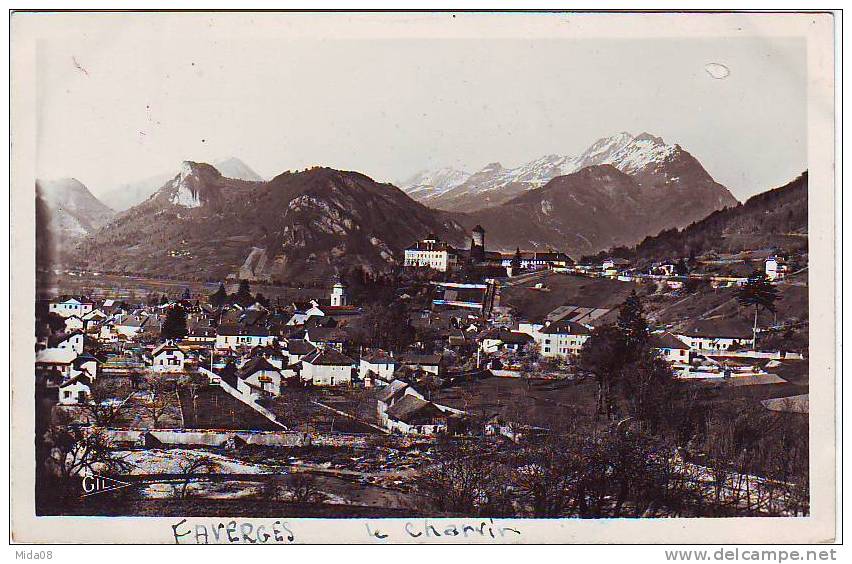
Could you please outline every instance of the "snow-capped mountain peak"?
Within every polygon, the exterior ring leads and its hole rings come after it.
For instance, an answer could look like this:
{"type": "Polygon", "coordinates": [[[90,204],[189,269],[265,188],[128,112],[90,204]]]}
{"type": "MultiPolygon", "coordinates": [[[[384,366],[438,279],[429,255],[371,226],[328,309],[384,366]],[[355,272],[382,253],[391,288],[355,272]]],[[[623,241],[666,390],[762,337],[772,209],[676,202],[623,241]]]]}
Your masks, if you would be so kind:
{"type": "Polygon", "coordinates": [[[444,167],[434,170],[423,170],[406,180],[400,182],[399,185],[401,189],[415,199],[422,200],[438,197],[448,191],[464,183],[471,176],[468,172],[451,167],[444,167]]]}
{"type": "Polygon", "coordinates": [[[169,201],[174,205],[187,208],[196,208],[202,206],[205,202],[210,200],[213,194],[205,194],[201,187],[209,183],[208,179],[218,179],[222,177],[221,173],[214,167],[208,164],[189,161],[183,161],[179,172],[174,179],[162,188],[169,194],[169,201]]]}
{"type": "Polygon", "coordinates": [[[528,190],[542,187],[555,177],[568,175],[590,166],[601,165],[611,165],[622,172],[640,177],[636,179],[640,185],[675,184],[687,185],[679,172],[672,171],[685,167],[692,171],[693,179],[703,182],[713,182],[711,178],[696,160],[678,145],[669,145],[661,138],[646,132],[636,135],[623,131],[616,134],[598,139],[578,156],[549,154],[513,168],[506,168],[496,162],[487,165],[455,187],[432,190],[426,185],[420,186],[418,190],[406,190],[412,197],[439,209],[471,211],[503,203],[528,190]]]}

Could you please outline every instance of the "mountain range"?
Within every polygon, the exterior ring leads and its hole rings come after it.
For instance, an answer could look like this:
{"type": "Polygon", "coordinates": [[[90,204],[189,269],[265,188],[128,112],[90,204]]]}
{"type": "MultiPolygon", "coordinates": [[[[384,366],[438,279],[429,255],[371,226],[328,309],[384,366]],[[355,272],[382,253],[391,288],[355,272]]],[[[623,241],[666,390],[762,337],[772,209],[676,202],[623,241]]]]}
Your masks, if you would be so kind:
{"type": "Polygon", "coordinates": [[[399,185],[415,199],[438,209],[466,212],[473,212],[508,202],[520,194],[543,186],[554,178],[574,173],[590,166],[608,164],[629,175],[642,187],[659,187],[662,196],[669,197],[679,191],[684,193],[680,199],[687,200],[694,195],[698,205],[688,206],[681,202],[675,202],[673,212],[687,211],[690,217],[681,219],[686,224],[724,206],[736,205],[737,201],[726,188],[715,182],[697,160],[680,146],[667,144],[660,138],[647,133],[638,135],[622,132],[615,135],[599,139],[578,156],[547,155],[514,168],[506,168],[495,162],[466,177],[463,171],[445,168],[434,172],[424,171],[399,185]]]}
{"type": "MultiPolygon", "coordinates": [[[[177,174],[177,169],[169,172],[165,172],[142,179],[124,183],[102,195],[102,201],[116,211],[123,211],[146,200],[167,182],[177,174]]],[[[223,176],[240,180],[253,181],[263,181],[262,177],[241,160],[235,157],[229,157],[211,163],[223,176]]]]}
{"type": "Polygon", "coordinates": [[[180,172],[146,201],[118,215],[110,224],[83,240],[71,259],[79,267],[114,272],[218,280],[228,277],[260,281],[298,280],[303,283],[325,283],[333,273],[359,267],[369,271],[383,271],[398,264],[402,249],[431,231],[459,245],[464,239],[464,229],[446,214],[427,208],[390,184],[381,184],[360,173],[319,167],[297,172],[285,172],[266,182],[237,180],[223,176],[216,168],[206,163],[184,162],[180,172]]]}
{"type": "Polygon", "coordinates": [[[683,257],[711,252],[724,253],[735,253],[752,249],[776,248],[783,251],[802,253],[808,250],[808,174],[806,170],[799,177],[784,185],[753,196],[740,205],[715,212],[681,229],[668,229],[655,236],[649,236],[634,248],[618,255],[634,258],[642,263],[672,257],[683,257]]]}
{"type": "MultiPolygon", "coordinates": [[[[478,224],[486,229],[486,247],[501,250],[554,248],[574,256],[593,254],[615,246],[630,246],[664,230],[683,227],[718,210],[739,205],[727,189],[714,181],[694,157],[677,145],[666,145],[658,136],[621,134],[597,141],[577,158],[548,156],[511,170],[494,165],[472,174],[450,168],[420,173],[406,182],[407,193],[391,184],[377,182],[361,173],[320,167],[281,174],[265,182],[236,158],[216,165],[187,161],[138,204],[115,215],[79,184],[69,185],[67,198],[80,198],[80,205],[60,205],[60,219],[72,208],[92,211],[76,222],[53,223],[68,241],[79,241],[72,253],[67,253],[68,264],[100,271],[219,280],[228,276],[256,280],[320,282],[335,272],[360,267],[377,273],[400,264],[404,248],[431,232],[464,249],[469,231],[478,224]],[[464,203],[487,197],[491,205],[466,207],[464,203]]],[[[57,207],[57,195],[47,198],[48,211],[57,207]]]]}

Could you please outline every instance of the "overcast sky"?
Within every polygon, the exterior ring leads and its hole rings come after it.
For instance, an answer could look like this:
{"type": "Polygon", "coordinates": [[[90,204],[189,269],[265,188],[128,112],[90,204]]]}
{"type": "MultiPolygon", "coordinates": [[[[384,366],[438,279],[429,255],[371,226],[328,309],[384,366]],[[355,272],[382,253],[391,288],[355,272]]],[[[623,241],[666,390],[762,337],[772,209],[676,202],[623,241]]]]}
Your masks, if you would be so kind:
{"type": "Polygon", "coordinates": [[[806,169],[806,43],[796,39],[579,40],[561,39],[384,39],[324,40],[207,36],[197,27],[183,37],[142,41],[117,33],[41,42],[38,51],[38,175],[43,178],[76,177],[98,196],[126,182],[177,169],[181,160],[209,161],[236,155],[267,179],[285,170],[321,165],[360,171],[382,181],[397,181],[422,169],[451,165],[472,172],[493,161],[511,167],[549,153],[576,155],[596,139],[622,131],[652,133],[693,153],[715,179],[741,199],[784,183],[806,169]],[[704,67],[712,63],[723,64],[731,73],[724,79],[713,78],[704,67]]]}

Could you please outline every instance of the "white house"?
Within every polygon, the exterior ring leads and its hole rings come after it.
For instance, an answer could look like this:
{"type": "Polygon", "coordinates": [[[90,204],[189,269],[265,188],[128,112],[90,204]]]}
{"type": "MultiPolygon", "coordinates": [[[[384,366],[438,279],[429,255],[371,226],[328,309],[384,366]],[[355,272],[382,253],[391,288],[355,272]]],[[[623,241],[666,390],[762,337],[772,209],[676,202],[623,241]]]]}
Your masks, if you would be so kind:
{"type": "Polygon", "coordinates": [[[108,317],[106,313],[99,308],[96,308],[81,317],[82,319],[87,322],[93,321],[98,322],[102,321],[108,317]]]}
{"type": "Polygon", "coordinates": [[[84,336],[82,332],[77,331],[70,333],[62,334],[53,336],[48,339],[48,348],[65,349],[69,349],[73,351],[78,355],[82,354],[84,349],[84,336]]]}
{"type": "Polygon", "coordinates": [[[241,347],[252,348],[258,346],[264,346],[271,345],[276,341],[275,336],[270,334],[266,328],[255,326],[246,327],[233,324],[222,324],[217,328],[217,332],[215,346],[218,349],[236,349],[241,347]]]}
{"type": "MultiPolygon", "coordinates": [[[[526,270],[537,270],[547,268],[564,268],[573,265],[573,260],[565,253],[554,251],[540,252],[534,251],[532,252],[521,252],[520,257],[520,268],[526,270]]],[[[515,253],[506,253],[501,255],[501,266],[510,268],[515,257],[515,253]]],[[[517,275],[514,271],[512,274],[517,275]]]]}
{"type": "Polygon", "coordinates": [[[245,395],[256,398],[271,397],[277,397],[281,392],[282,380],[283,380],[281,371],[262,356],[257,356],[247,361],[238,371],[237,389],[245,395]]]}
{"type": "Polygon", "coordinates": [[[301,359],[302,368],[301,376],[304,381],[308,381],[317,386],[331,386],[351,384],[355,361],[334,349],[318,349],[301,359]]]}
{"type": "Polygon", "coordinates": [[[774,255],[769,257],[765,260],[765,273],[767,278],[771,281],[777,280],[785,277],[788,271],[788,267],[785,260],[781,257],[775,256],[774,255]]]}
{"type": "Polygon", "coordinates": [[[745,347],[754,349],[754,341],[752,329],[745,324],[735,319],[717,318],[702,320],[697,320],[674,335],[693,350],[704,351],[724,351],[745,347]]]}
{"type": "Polygon", "coordinates": [[[114,324],[113,330],[117,336],[123,336],[132,339],[138,336],[145,328],[150,321],[149,316],[141,315],[129,315],[114,324]]]}
{"type": "Polygon", "coordinates": [[[86,374],[79,374],[60,385],[58,391],[58,400],[61,405],[77,405],[86,403],[91,394],[91,380],[86,374]]]}
{"type": "Polygon", "coordinates": [[[98,371],[98,366],[100,363],[97,358],[89,354],[80,354],[72,361],[72,375],[75,375],[79,373],[86,373],[93,381],[96,379],[98,371]]]}
{"type": "Polygon", "coordinates": [[[404,256],[404,266],[409,267],[428,267],[438,271],[445,272],[451,269],[458,264],[458,252],[450,245],[437,239],[438,238],[431,234],[424,239],[405,249],[404,256]]]}
{"type": "Polygon", "coordinates": [[[349,340],[349,336],[345,330],[335,327],[309,327],[306,331],[305,340],[316,348],[332,348],[342,353],[345,343],[349,340]]]}
{"type": "Polygon", "coordinates": [[[85,323],[83,319],[76,315],[73,315],[65,318],[65,330],[69,332],[76,331],[84,329],[85,323]]]}
{"type": "Polygon", "coordinates": [[[534,341],[532,336],[524,332],[517,332],[505,330],[492,331],[482,337],[480,341],[480,349],[487,354],[492,354],[503,350],[511,352],[518,352],[525,346],[534,341]]]}
{"type": "Polygon", "coordinates": [[[392,380],[377,398],[377,412],[381,425],[394,432],[406,434],[413,434],[432,435],[447,431],[447,420],[454,414],[462,414],[462,411],[439,405],[426,400],[417,390],[401,380],[392,380]]]}
{"type": "Polygon", "coordinates": [[[64,301],[58,302],[51,302],[49,305],[49,312],[58,314],[63,317],[77,316],[81,318],[93,310],[94,303],[81,301],[74,298],[71,298],[64,301]]]}
{"type": "Polygon", "coordinates": [[[154,349],[151,354],[152,360],[152,368],[155,372],[172,373],[178,373],[184,371],[186,356],[183,350],[170,341],[161,344],[154,349]]]}
{"type": "Polygon", "coordinates": [[[386,426],[387,422],[387,409],[392,406],[395,402],[406,394],[409,389],[408,393],[412,393],[421,397],[419,393],[408,385],[409,384],[401,380],[394,379],[383,389],[377,398],[377,412],[381,425],[386,426]]]}
{"type": "Polygon", "coordinates": [[[543,327],[533,336],[539,348],[539,352],[543,357],[550,358],[558,357],[563,358],[579,354],[583,345],[592,333],[589,328],[579,323],[565,319],[561,319],[543,327]]]}
{"type": "Polygon", "coordinates": [[[438,405],[412,394],[406,394],[387,409],[385,425],[390,431],[405,434],[433,435],[446,432],[448,420],[451,414],[442,410],[438,405]]]}
{"type": "Polygon", "coordinates": [[[36,353],[35,367],[37,371],[46,372],[56,372],[64,378],[68,378],[72,376],[73,363],[78,355],[72,348],[47,348],[36,353]]]}
{"type": "Polygon", "coordinates": [[[435,375],[439,375],[441,370],[442,356],[439,354],[424,354],[406,353],[399,355],[398,359],[401,365],[411,370],[427,372],[435,375]]]}
{"type": "Polygon", "coordinates": [[[360,358],[358,372],[361,379],[367,387],[377,384],[383,384],[388,383],[393,380],[393,376],[399,364],[391,355],[382,351],[374,351],[366,354],[360,358]]]}
{"type": "Polygon", "coordinates": [[[627,268],[630,264],[628,260],[620,258],[609,258],[602,262],[601,269],[604,274],[611,276],[615,275],[621,270],[627,268]]]}
{"type": "Polygon", "coordinates": [[[282,352],[286,355],[286,362],[290,365],[294,364],[310,353],[314,352],[316,348],[308,342],[302,339],[288,339],[285,344],[285,348],[282,352]]]}
{"type": "Polygon", "coordinates": [[[689,364],[690,360],[690,349],[688,345],[669,332],[661,332],[657,333],[652,333],[650,337],[651,345],[659,352],[661,357],[672,364],[689,364]]]}

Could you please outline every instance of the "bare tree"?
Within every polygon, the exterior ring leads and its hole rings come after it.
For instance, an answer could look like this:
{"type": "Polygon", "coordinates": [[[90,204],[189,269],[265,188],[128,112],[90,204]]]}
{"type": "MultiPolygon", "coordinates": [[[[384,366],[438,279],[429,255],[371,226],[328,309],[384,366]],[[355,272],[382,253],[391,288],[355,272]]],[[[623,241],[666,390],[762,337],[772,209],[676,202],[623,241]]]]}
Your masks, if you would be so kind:
{"type": "Polygon", "coordinates": [[[511,502],[508,496],[508,475],[500,464],[484,460],[475,453],[467,453],[460,451],[425,469],[416,479],[417,490],[432,502],[438,511],[469,515],[503,515],[511,512],[511,502]]]}
{"type": "Polygon", "coordinates": [[[151,372],[145,377],[145,384],[146,390],[144,395],[139,404],[145,414],[151,421],[151,426],[157,428],[161,420],[168,412],[174,408],[176,388],[174,382],[165,375],[161,373],[151,372]]]}
{"type": "Polygon", "coordinates": [[[81,411],[84,418],[94,425],[100,427],[109,427],[115,424],[119,418],[125,406],[130,393],[126,386],[113,379],[100,378],[92,383],[88,400],[81,405],[81,411]]]}
{"type": "Polygon", "coordinates": [[[208,456],[203,456],[199,457],[192,457],[182,460],[178,465],[179,482],[173,486],[173,491],[176,498],[181,499],[186,499],[190,494],[189,486],[193,481],[197,481],[201,475],[214,473],[218,466],[214,460],[208,456]]]}
{"type": "Polygon", "coordinates": [[[124,458],[113,451],[108,437],[102,428],[83,427],[72,423],[69,418],[60,416],[59,420],[54,423],[48,430],[45,437],[45,443],[50,457],[44,462],[50,471],[66,486],[71,482],[84,476],[95,473],[106,476],[116,476],[126,473],[132,467],[124,458]]]}
{"type": "Polygon", "coordinates": [[[289,475],[287,482],[291,495],[292,502],[301,503],[305,503],[320,502],[325,497],[318,487],[317,481],[315,477],[305,472],[294,472],[289,475]]]}
{"type": "Polygon", "coordinates": [[[561,517],[572,503],[572,487],[585,465],[571,446],[574,446],[568,437],[551,436],[543,445],[524,449],[519,455],[515,462],[516,467],[512,474],[512,479],[521,501],[524,505],[529,506],[534,517],[561,517]]]}

